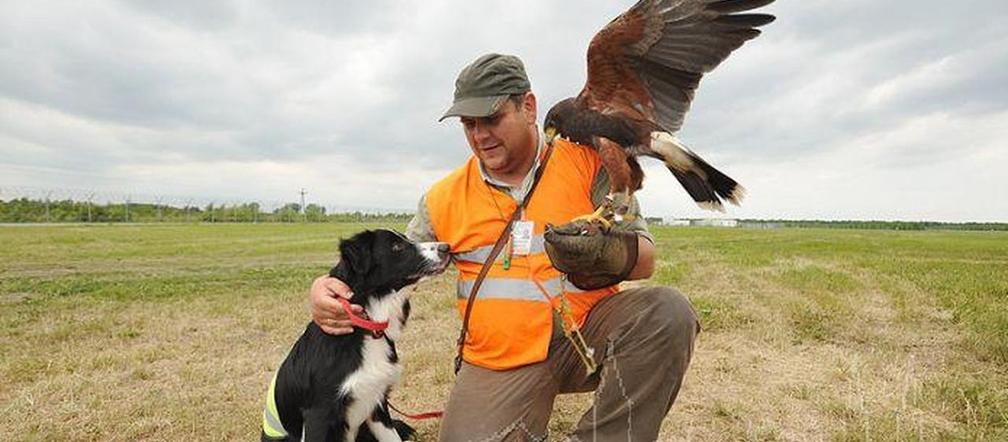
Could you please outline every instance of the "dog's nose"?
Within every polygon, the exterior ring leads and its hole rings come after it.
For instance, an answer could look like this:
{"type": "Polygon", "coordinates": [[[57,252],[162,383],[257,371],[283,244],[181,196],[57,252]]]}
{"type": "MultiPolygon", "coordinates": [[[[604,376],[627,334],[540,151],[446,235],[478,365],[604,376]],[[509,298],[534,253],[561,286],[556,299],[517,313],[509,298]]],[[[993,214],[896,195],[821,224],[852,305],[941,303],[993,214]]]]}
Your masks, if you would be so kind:
{"type": "Polygon", "coordinates": [[[441,242],[443,243],[437,243],[437,251],[441,253],[448,253],[450,250],[449,244],[441,242]]]}

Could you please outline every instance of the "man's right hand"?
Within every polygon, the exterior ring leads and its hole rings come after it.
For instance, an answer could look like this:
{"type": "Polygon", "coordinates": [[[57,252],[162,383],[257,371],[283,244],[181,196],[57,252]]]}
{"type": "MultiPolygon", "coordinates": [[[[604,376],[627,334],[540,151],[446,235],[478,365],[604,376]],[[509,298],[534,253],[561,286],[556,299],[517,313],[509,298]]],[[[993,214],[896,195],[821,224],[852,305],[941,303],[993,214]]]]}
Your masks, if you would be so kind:
{"type": "MultiPolygon", "coordinates": [[[[351,299],[352,293],[349,287],[338,279],[325,275],[315,279],[312,285],[310,293],[310,299],[313,321],[326,333],[333,335],[340,335],[352,333],[353,329],[349,316],[344,310],[341,304],[337,301],[336,297],[341,296],[347,299],[351,299]]],[[[360,305],[351,304],[351,309],[354,314],[360,314],[363,309],[360,305]]]]}

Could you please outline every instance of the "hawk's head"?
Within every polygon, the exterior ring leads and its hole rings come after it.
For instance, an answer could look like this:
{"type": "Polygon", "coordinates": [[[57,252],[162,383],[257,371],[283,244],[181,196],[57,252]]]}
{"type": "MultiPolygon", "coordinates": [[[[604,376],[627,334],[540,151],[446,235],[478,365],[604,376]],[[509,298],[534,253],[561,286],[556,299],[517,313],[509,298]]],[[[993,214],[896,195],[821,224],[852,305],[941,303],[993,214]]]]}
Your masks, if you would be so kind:
{"type": "Polygon", "coordinates": [[[573,122],[576,109],[573,96],[559,102],[550,109],[545,117],[544,126],[544,131],[546,142],[551,145],[557,136],[568,137],[570,133],[567,126],[573,122]]]}

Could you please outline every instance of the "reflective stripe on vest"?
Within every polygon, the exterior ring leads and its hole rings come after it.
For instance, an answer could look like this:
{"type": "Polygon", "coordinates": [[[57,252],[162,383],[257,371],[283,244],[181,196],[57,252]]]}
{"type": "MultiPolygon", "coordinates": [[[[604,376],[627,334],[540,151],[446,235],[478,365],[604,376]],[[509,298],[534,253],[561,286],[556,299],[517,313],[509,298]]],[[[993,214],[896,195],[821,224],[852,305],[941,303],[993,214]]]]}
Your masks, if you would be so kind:
{"type": "MultiPolygon", "coordinates": [[[[510,299],[548,302],[542,291],[534,281],[526,279],[492,278],[487,277],[483,282],[477,295],[477,299],[510,299]]],[[[583,291],[569,283],[563,283],[559,277],[541,281],[543,288],[548,292],[550,297],[559,296],[562,292],[571,293],[579,293],[583,291]]],[[[457,284],[457,298],[461,300],[467,299],[475,281],[471,280],[459,280],[457,284]]]]}
{"type": "Polygon", "coordinates": [[[262,429],[265,435],[270,438],[277,439],[282,439],[287,438],[288,434],[282,424],[279,417],[275,400],[275,386],[277,374],[274,374],[267,393],[266,404],[264,408],[262,429]]]}
{"type": "MultiPolygon", "coordinates": [[[[453,254],[453,259],[477,263],[481,264],[485,262],[494,246],[490,245],[477,248],[471,251],[453,254]]],[[[543,235],[532,235],[531,242],[530,254],[541,253],[545,253],[544,243],[544,239],[543,235]]],[[[496,258],[498,261],[503,259],[503,253],[496,258]]]]}

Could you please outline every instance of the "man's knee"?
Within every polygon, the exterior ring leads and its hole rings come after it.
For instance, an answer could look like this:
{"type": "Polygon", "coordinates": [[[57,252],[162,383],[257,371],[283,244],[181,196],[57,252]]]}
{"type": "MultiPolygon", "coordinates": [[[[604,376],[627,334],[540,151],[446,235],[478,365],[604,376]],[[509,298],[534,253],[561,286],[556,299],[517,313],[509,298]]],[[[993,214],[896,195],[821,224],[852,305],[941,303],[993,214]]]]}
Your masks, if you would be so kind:
{"type": "Polygon", "coordinates": [[[643,313],[643,319],[648,328],[652,328],[656,346],[663,347],[659,350],[679,353],[691,351],[695,337],[700,330],[699,321],[694,309],[687,298],[675,289],[669,287],[660,286],[648,288],[638,295],[643,296],[647,307],[643,313]]]}
{"type": "Polygon", "coordinates": [[[688,299],[678,291],[670,287],[662,286],[646,288],[639,296],[644,296],[647,307],[643,313],[647,316],[646,320],[658,328],[671,332],[693,329],[695,333],[698,322],[696,313],[688,299]]]}

